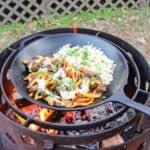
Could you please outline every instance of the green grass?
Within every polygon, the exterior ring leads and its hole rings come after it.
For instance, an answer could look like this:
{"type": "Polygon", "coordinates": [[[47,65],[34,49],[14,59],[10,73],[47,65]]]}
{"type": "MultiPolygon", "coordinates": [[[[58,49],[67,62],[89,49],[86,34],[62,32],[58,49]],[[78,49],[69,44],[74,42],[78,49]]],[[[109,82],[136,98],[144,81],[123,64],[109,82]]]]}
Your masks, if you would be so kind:
{"type": "Polygon", "coordinates": [[[109,17],[122,17],[123,15],[123,11],[120,9],[113,11],[109,9],[105,9],[107,10],[101,11],[96,10],[93,12],[86,12],[75,15],[66,15],[66,16],[62,18],[58,18],[57,21],[58,22],[62,25],[64,25],[62,26],[66,25],[66,22],[71,22],[69,21],[73,19],[71,18],[76,18],[77,21],[80,20],[78,21],[82,20],[82,21],[94,19],[101,20],[103,20],[109,17]]]}
{"type": "MultiPolygon", "coordinates": [[[[120,18],[119,19],[123,17],[123,15],[139,14],[143,13],[143,17],[144,16],[150,17],[150,6],[143,10],[145,11],[130,9],[127,12],[127,13],[121,10],[123,9],[112,10],[110,9],[106,9],[103,11],[96,10],[92,12],[85,12],[74,15],[75,14],[70,15],[66,15],[62,17],[53,17],[49,14],[45,15],[39,19],[38,20],[34,20],[36,24],[36,28],[35,30],[45,29],[55,27],[63,27],[76,25],[78,26],[82,26],[82,24],[84,21],[88,21],[88,20],[92,21],[97,20],[97,21],[104,20],[108,18],[112,18],[112,17],[116,18],[120,18]]],[[[14,25],[9,23],[5,24],[7,25],[0,26],[0,34],[6,33],[8,31],[16,31],[16,29],[20,33],[26,32],[26,25],[27,27],[28,23],[18,23],[14,25]]]]}
{"type": "MultiPolygon", "coordinates": [[[[107,10],[101,11],[96,10],[92,12],[86,12],[80,13],[76,15],[66,15],[62,17],[56,17],[54,18],[49,14],[46,15],[37,20],[35,20],[36,24],[36,28],[38,29],[42,29],[52,27],[60,27],[71,26],[75,24],[80,25],[85,21],[95,19],[99,20],[103,20],[109,17],[122,17],[123,15],[124,14],[122,10],[120,9],[113,11],[109,9],[105,9],[107,10]]],[[[14,25],[9,23],[0,27],[0,34],[2,34],[8,31],[11,31],[20,30],[20,32],[25,32],[26,30],[26,25],[29,23],[18,23],[14,25]]]]}
{"type": "Polygon", "coordinates": [[[92,12],[87,12],[79,13],[75,15],[74,14],[70,15],[66,15],[62,17],[55,17],[53,18],[50,14],[44,15],[46,16],[40,17],[42,18],[36,21],[37,25],[38,30],[39,29],[43,29],[51,27],[66,27],[71,26],[71,27],[75,25],[78,26],[82,26],[82,24],[84,21],[93,20],[104,20],[109,17],[122,17],[123,15],[124,14],[122,10],[120,9],[113,11],[109,9],[105,9],[107,10],[101,11],[96,10],[92,12]]]}
{"type": "Polygon", "coordinates": [[[25,29],[25,24],[21,23],[18,23],[14,25],[9,23],[6,24],[2,26],[0,26],[0,34],[2,34],[8,31],[13,31],[17,29],[21,30],[19,31],[24,31],[25,29]]]}
{"type": "MultiPolygon", "coordinates": [[[[110,9],[106,9],[103,11],[96,10],[92,12],[85,12],[74,15],[66,15],[62,17],[53,17],[49,14],[45,15],[39,19],[38,20],[34,20],[36,24],[36,30],[41,30],[53,27],[63,27],[76,25],[78,26],[82,26],[82,23],[85,21],[91,21],[98,20],[96,21],[104,20],[107,18],[113,17],[118,18],[122,18],[124,14],[125,15],[127,14],[121,10],[123,9],[112,10],[110,9]]],[[[5,32],[10,31],[15,32],[16,30],[19,31],[20,34],[22,34],[27,31],[26,26],[29,24],[27,23],[18,23],[14,25],[9,23],[0,27],[0,34],[7,33],[5,32]]],[[[140,11],[142,10],[137,10],[129,9],[127,13],[129,15],[133,14],[142,13],[140,12],[144,13],[144,16],[150,16],[150,7],[148,7],[148,8],[144,10],[144,12],[140,11]]]]}

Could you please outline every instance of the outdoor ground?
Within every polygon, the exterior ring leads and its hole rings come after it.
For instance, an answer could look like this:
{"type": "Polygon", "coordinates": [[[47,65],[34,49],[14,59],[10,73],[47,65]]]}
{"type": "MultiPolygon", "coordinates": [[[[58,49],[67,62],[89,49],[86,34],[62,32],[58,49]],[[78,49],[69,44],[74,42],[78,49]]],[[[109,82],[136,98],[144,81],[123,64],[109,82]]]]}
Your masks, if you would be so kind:
{"type": "Polygon", "coordinates": [[[139,50],[145,57],[148,61],[150,64],[150,43],[149,45],[150,39],[150,7],[147,7],[147,8],[136,10],[122,8],[115,11],[113,11],[109,10],[109,9],[102,12],[98,11],[94,11],[93,13],[84,12],[86,13],[75,15],[67,15],[63,17],[60,17],[54,18],[50,15],[46,15],[41,18],[41,19],[30,22],[25,24],[21,23],[19,23],[15,25],[8,24],[0,27],[0,51],[1,51],[10,44],[14,41],[15,41],[24,36],[43,30],[59,27],[70,27],[75,26],[95,29],[110,33],[114,35],[116,35],[126,40],[139,50]]]}

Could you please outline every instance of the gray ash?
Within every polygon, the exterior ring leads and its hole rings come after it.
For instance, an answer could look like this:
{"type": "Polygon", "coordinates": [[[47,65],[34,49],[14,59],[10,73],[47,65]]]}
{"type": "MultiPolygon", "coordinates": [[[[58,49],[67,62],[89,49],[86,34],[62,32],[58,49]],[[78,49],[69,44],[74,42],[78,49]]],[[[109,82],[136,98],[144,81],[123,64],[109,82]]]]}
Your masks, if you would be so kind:
{"type": "Polygon", "coordinates": [[[90,129],[78,130],[69,130],[60,132],[61,134],[70,135],[86,135],[90,134],[94,132],[106,132],[106,131],[111,129],[116,128],[125,122],[127,122],[130,118],[132,113],[132,117],[133,116],[135,112],[131,109],[128,109],[124,114],[117,118],[112,121],[106,123],[96,127],[90,129]]]}
{"type": "Polygon", "coordinates": [[[108,103],[101,105],[92,109],[87,110],[87,111],[90,115],[90,121],[102,120],[111,115],[117,112],[118,110],[119,109],[114,109],[113,103],[112,102],[108,102],[108,103]]]}
{"type": "Polygon", "coordinates": [[[122,107],[123,106],[117,103],[108,102],[104,104],[94,108],[81,111],[76,111],[68,112],[63,115],[65,116],[58,120],[57,118],[57,122],[61,123],[72,124],[82,124],[90,122],[103,120],[113,115],[119,111],[122,107]]]}

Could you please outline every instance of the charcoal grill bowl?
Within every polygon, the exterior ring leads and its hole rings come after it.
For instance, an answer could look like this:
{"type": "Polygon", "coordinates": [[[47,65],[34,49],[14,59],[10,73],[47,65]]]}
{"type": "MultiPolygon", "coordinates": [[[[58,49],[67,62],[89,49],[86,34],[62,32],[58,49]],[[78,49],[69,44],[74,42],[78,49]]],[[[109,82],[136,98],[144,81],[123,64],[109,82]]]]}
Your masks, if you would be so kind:
{"type": "MultiPolygon", "coordinates": [[[[75,144],[93,142],[102,140],[99,138],[102,137],[102,139],[103,139],[109,136],[113,136],[115,130],[118,132],[122,131],[123,126],[118,127],[117,129],[114,129],[107,133],[105,132],[100,135],[90,136],[88,133],[84,139],[77,136],[73,137],[68,137],[68,139],[63,137],[58,140],[56,136],[52,136],[47,134],[41,134],[38,132],[34,132],[21,125],[19,125],[8,118],[3,114],[0,111],[0,123],[2,126],[3,131],[12,137],[12,140],[14,136],[15,137],[14,139],[18,147],[21,143],[20,149],[25,149],[24,146],[26,146],[31,149],[33,149],[32,150],[37,148],[38,146],[38,149],[43,149],[44,144],[43,141],[46,140],[51,143],[66,144],[75,144]],[[27,145],[23,143],[20,137],[23,135],[28,135],[34,138],[34,136],[37,144],[36,147],[31,145],[32,148],[30,148],[30,145],[27,146],[27,145]]],[[[139,99],[143,99],[143,103],[145,103],[148,98],[145,90],[145,86],[147,81],[150,81],[150,77],[148,75],[148,65],[143,56],[131,45],[123,40],[119,38],[106,33],[94,30],[82,29],[77,30],[82,33],[87,33],[99,36],[109,40],[118,45],[124,49],[124,52],[128,52],[132,55],[134,60],[135,60],[141,75],[142,79],[142,83],[140,86],[140,91],[138,95],[139,99]],[[144,94],[144,100],[143,97],[139,97],[142,94],[144,94]]],[[[17,46],[21,40],[19,40],[11,45],[9,49],[8,47],[4,52],[0,53],[1,57],[0,66],[2,66],[4,62],[6,57],[8,57],[12,51],[16,51],[18,46],[17,46]]],[[[48,30],[40,33],[51,34],[52,34],[64,32],[72,32],[72,28],[68,29],[64,28],[62,29],[48,30]]],[[[128,126],[132,124],[133,122],[133,118],[139,114],[137,112],[132,119],[129,122],[128,126]]],[[[126,126],[127,128],[127,123],[126,126]]]]}
{"type": "MultiPolygon", "coordinates": [[[[97,124],[101,124],[105,122],[106,122],[111,119],[111,120],[120,114],[121,113],[117,113],[117,114],[107,118],[101,121],[97,121],[93,123],[89,124],[85,124],[73,125],[72,126],[68,125],[69,126],[65,125],[61,125],[63,124],[59,125],[54,123],[55,124],[51,123],[46,124],[48,123],[46,123],[45,127],[49,127],[59,129],[57,128],[70,129],[68,128],[73,129],[75,129],[77,127],[81,129],[82,128],[88,128],[90,126],[96,126],[97,124]]],[[[140,80],[138,70],[136,66],[136,64],[134,64],[134,61],[133,63],[131,59],[130,61],[132,62],[128,62],[132,64],[133,64],[133,69],[131,70],[135,70],[136,75],[138,83],[137,85],[137,89],[140,89],[139,88],[140,84],[140,80]]],[[[29,121],[30,123],[31,121],[32,120],[33,123],[41,124],[42,123],[36,120],[33,120],[32,119],[30,121],[26,118],[29,118],[16,109],[13,105],[10,106],[21,116],[29,121]]],[[[132,97],[133,100],[136,96],[138,92],[138,90],[135,90],[137,91],[135,93],[132,97]]],[[[122,109],[121,112],[122,114],[124,111],[124,109],[122,109]]],[[[117,48],[121,51],[121,46],[120,48],[118,48],[120,47],[117,48]]],[[[7,71],[8,70],[5,70],[5,74],[7,71]]],[[[9,101],[9,99],[6,100],[9,101]]],[[[123,52],[123,49],[122,50],[123,52]]],[[[9,64],[8,65],[9,67],[9,64]]]]}

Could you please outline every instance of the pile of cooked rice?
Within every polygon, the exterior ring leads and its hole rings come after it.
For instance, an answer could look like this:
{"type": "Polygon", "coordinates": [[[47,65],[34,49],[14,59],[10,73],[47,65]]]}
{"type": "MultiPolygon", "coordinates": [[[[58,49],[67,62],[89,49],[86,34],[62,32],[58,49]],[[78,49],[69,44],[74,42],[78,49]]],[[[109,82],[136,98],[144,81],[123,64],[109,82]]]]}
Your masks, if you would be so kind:
{"type": "Polygon", "coordinates": [[[95,73],[101,78],[102,82],[106,84],[107,85],[111,84],[110,83],[113,79],[113,74],[115,66],[114,62],[105,55],[103,51],[100,51],[102,50],[91,45],[77,46],[72,47],[70,46],[72,45],[68,44],[60,48],[60,50],[53,56],[56,58],[60,58],[64,57],[68,62],[78,68],[83,67],[95,73]]]}

